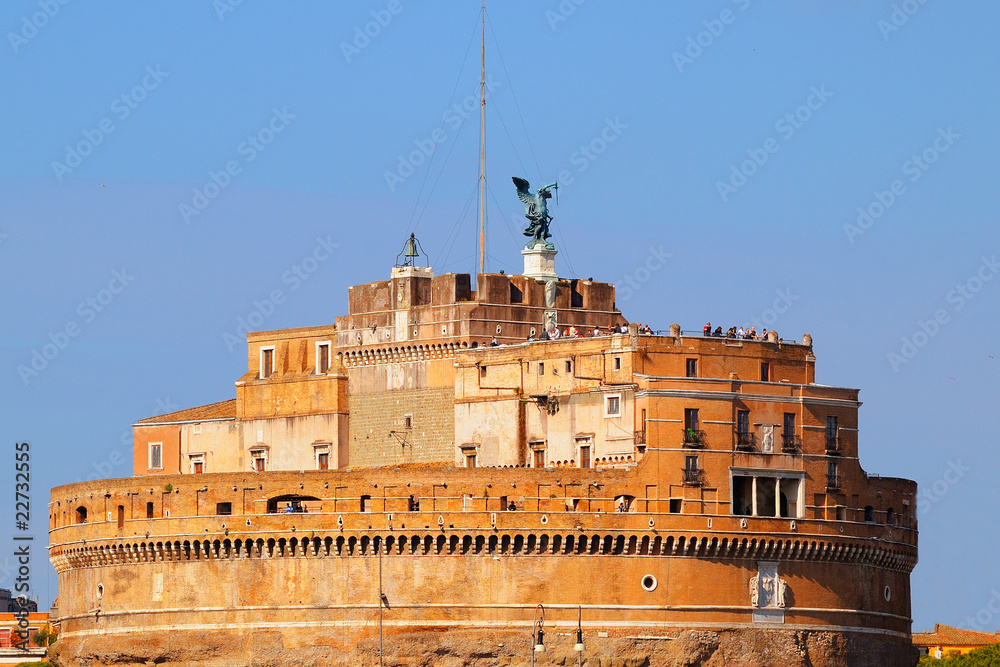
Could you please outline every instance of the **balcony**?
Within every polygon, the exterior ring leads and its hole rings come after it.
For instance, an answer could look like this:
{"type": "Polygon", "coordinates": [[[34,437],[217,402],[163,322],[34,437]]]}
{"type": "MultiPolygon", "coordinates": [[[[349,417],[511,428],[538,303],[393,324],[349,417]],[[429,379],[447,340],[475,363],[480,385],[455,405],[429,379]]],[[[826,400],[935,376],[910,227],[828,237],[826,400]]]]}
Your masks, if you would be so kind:
{"type": "Polygon", "coordinates": [[[757,447],[756,437],[754,433],[736,431],[735,436],[735,447],[736,451],[745,452],[752,452],[756,451],[757,447]]]}
{"type": "Polygon", "coordinates": [[[838,436],[827,435],[825,449],[827,455],[838,456],[842,454],[841,444],[838,436]]]}
{"type": "Polygon", "coordinates": [[[842,480],[839,474],[827,474],[827,489],[838,490],[842,488],[842,480]]]}
{"type": "Polygon", "coordinates": [[[634,434],[634,444],[638,446],[647,444],[646,437],[646,431],[636,431],[634,434]]]}
{"type": "Polygon", "coordinates": [[[685,427],[683,437],[683,446],[690,448],[703,448],[705,445],[705,435],[704,431],[685,427]]]}
{"type": "Polygon", "coordinates": [[[801,439],[799,435],[787,434],[782,434],[782,452],[788,454],[798,454],[801,450],[801,439]]]}
{"type": "Polygon", "coordinates": [[[699,468],[683,468],[684,478],[684,484],[692,486],[701,486],[703,483],[703,470],[699,468]]]}

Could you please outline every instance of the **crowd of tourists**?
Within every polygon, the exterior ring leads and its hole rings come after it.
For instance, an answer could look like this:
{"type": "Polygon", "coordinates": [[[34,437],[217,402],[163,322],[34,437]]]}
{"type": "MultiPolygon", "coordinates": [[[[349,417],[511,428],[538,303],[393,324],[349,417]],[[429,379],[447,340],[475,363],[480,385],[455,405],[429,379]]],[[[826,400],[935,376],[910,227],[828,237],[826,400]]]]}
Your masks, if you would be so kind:
{"type": "Polygon", "coordinates": [[[732,326],[725,333],[719,325],[713,330],[710,322],[703,326],[702,335],[706,337],[721,337],[733,339],[760,340],[767,340],[768,331],[765,327],[759,334],[756,330],[755,326],[745,328],[742,326],[732,326]]]}

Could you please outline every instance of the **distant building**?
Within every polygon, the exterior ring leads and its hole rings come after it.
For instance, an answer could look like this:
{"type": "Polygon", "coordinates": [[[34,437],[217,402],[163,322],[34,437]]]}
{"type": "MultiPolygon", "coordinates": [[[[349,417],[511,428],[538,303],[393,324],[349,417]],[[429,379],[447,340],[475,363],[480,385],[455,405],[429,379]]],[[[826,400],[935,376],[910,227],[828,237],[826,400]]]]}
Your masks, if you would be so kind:
{"type": "Polygon", "coordinates": [[[1000,642],[1000,633],[989,633],[972,631],[936,623],[933,632],[913,633],[913,645],[918,648],[922,655],[929,655],[938,659],[954,655],[964,654],[976,649],[995,643],[1000,642]]]}
{"type": "Polygon", "coordinates": [[[529,633],[575,664],[574,634],[579,626],[589,665],[628,653],[647,664],[814,665],[845,667],[912,666],[910,574],[917,561],[916,483],[867,474],[859,462],[859,389],[818,384],[811,336],[798,341],[708,336],[673,325],[658,332],[625,322],[610,283],[556,277],[552,252],[525,250],[525,274],[434,274],[429,267],[394,266],[389,280],[349,287],[348,313],[323,326],[248,333],[247,370],[235,382],[235,398],[137,422],[134,477],[57,486],[49,503],[50,558],[59,576],[60,640],[52,647],[60,664],[91,665],[128,644],[133,660],[180,666],[279,654],[272,665],[356,666],[384,649],[394,664],[427,664],[442,656],[464,665],[508,664],[533,650],[529,633]]]}
{"type": "MultiPolygon", "coordinates": [[[[12,613],[20,610],[21,608],[10,590],[0,588],[0,613],[12,613]]],[[[25,606],[29,613],[33,613],[37,612],[37,601],[28,599],[25,606]]]]}

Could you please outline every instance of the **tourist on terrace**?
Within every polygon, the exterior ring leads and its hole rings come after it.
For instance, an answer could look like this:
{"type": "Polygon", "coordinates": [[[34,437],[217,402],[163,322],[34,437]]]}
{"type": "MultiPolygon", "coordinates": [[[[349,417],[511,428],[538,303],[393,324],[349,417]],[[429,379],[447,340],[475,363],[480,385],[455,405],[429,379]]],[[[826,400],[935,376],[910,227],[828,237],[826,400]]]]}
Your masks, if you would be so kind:
{"type": "Polygon", "coordinates": [[[597,337],[603,335],[603,333],[600,328],[595,326],[595,327],[592,332],[591,336],[593,337],[597,337]]]}
{"type": "Polygon", "coordinates": [[[715,337],[723,337],[723,333],[721,327],[722,326],[718,326],[712,335],[715,337]]]}
{"type": "Polygon", "coordinates": [[[492,346],[499,346],[499,344],[498,340],[494,335],[491,340],[489,345],[492,346]]]}
{"type": "Polygon", "coordinates": [[[706,337],[710,337],[712,333],[712,328],[710,322],[708,322],[703,328],[703,336],[706,337]]]}
{"type": "Polygon", "coordinates": [[[566,337],[579,337],[579,330],[575,326],[571,325],[566,332],[566,337]]]}
{"type": "Polygon", "coordinates": [[[742,325],[740,326],[739,326],[736,332],[736,337],[739,339],[744,339],[746,333],[742,325]]]}
{"type": "Polygon", "coordinates": [[[562,337],[562,333],[561,333],[559,328],[557,327],[552,330],[550,337],[552,339],[558,339],[562,337]]]}
{"type": "Polygon", "coordinates": [[[640,333],[647,335],[651,335],[653,333],[651,329],[648,324],[643,324],[641,328],[640,329],[640,333]]]}
{"type": "Polygon", "coordinates": [[[542,341],[550,340],[551,338],[550,334],[547,331],[543,330],[539,336],[538,339],[542,341]]]}

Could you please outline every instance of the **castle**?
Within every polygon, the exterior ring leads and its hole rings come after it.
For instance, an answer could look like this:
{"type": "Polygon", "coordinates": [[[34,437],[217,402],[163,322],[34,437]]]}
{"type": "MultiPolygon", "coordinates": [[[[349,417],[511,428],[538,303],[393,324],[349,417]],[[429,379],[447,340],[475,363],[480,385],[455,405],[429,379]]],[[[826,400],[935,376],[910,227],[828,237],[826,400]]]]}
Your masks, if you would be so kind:
{"type": "Polygon", "coordinates": [[[527,664],[527,659],[617,659],[633,665],[912,665],[909,575],[918,560],[914,481],[866,475],[858,459],[859,391],[816,384],[812,341],[746,340],[670,331],[643,332],[618,312],[613,284],[557,277],[552,249],[524,250],[525,274],[466,274],[434,275],[432,268],[397,262],[388,280],[349,288],[349,312],[330,325],[247,334],[248,371],[236,381],[236,398],[136,422],[134,477],[57,486],[50,502],[50,558],[59,575],[61,636],[54,653],[58,664],[311,665],[527,664]],[[577,336],[535,341],[554,325],[577,336]],[[590,335],[613,326],[622,333],[590,335]]]}

